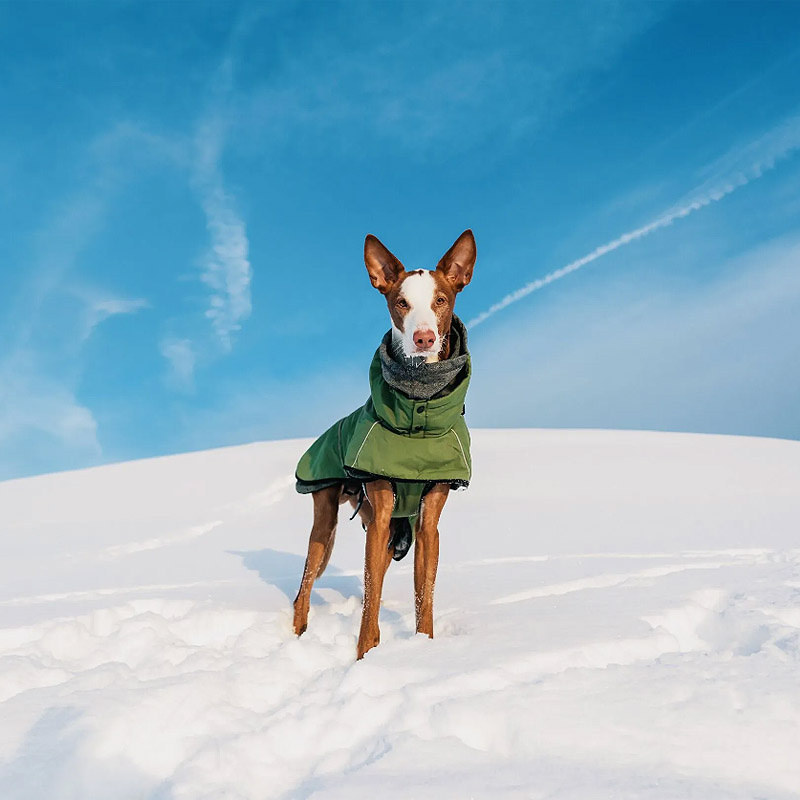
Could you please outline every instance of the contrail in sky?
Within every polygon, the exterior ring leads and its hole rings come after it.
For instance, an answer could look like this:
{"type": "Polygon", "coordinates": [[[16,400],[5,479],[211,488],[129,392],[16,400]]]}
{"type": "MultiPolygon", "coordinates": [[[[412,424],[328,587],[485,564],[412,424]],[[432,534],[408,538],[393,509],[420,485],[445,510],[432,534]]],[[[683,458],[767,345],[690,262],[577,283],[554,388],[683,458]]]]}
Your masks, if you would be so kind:
{"type": "Polygon", "coordinates": [[[750,155],[755,151],[767,149],[767,153],[748,167],[737,172],[733,177],[719,183],[716,187],[703,192],[693,201],[663,214],[651,222],[598,247],[582,257],[558,269],[519,288],[479,314],[468,323],[469,327],[474,327],[510,305],[596,260],[606,254],[668,226],[674,222],[717,202],[758,178],[776,166],[778,162],[800,146],[800,127],[795,117],[746,147],[734,160],[728,157],[720,161],[738,160],[744,155],[750,155]]]}

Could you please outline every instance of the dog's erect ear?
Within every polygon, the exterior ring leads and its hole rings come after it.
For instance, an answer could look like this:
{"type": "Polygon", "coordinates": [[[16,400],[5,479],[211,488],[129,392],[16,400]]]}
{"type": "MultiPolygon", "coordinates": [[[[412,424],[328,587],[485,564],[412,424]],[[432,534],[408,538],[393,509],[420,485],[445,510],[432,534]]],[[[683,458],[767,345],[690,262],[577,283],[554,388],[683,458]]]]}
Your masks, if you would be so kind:
{"type": "Polygon", "coordinates": [[[377,237],[369,234],[365,238],[364,255],[366,267],[371,281],[374,287],[384,294],[388,293],[405,269],[401,262],[383,245],[377,237]]]}
{"type": "Polygon", "coordinates": [[[443,274],[446,279],[452,284],[456,292],[461,291],[471,280],[477,253],[475,240],[471,230],[467,229],[459,237],[439,262],[437,266],[437,271],[443,274]]]}

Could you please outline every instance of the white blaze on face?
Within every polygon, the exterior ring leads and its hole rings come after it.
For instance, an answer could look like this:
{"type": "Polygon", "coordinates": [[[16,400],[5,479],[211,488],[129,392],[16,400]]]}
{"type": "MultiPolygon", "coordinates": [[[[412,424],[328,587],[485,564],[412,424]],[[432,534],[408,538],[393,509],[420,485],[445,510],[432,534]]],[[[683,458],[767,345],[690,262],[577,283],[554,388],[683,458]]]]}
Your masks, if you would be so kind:
{"type": "Polygon", "coordinates": [[[429,330],[434,333],[435,341],[432,347],[427,352],[431,354],[437,354],[441,348],[441,339],[436,316],[432,306],[436,289],[436,284],[433,277],[429,271],[421,270],[407,276],[402,284],[400,294],[408,304],[409,308],[404,318],[402,331],[395,329],[395,335],[401,338],[403,350],[407,356],[420,355],[414,343],[414,332],[420,330],[429,330]]]}

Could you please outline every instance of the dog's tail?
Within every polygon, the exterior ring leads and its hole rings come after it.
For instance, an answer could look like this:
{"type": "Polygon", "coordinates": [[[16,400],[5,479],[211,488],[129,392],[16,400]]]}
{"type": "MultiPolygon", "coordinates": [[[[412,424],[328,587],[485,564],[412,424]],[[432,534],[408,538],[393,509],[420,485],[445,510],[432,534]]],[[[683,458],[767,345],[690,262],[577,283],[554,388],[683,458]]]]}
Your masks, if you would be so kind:
{"type": "Polygon", "coordinates": [[[393,559],[398,561],[405,557],[410,549],[413,539],[413,531],[410,519],[405,517],[392,519],[390,525],[390,530],[389,549],[394,548],[393,559]]]}
{"type": "Polygon", "coordinates": [[[325,571],[329,563],[332,553],[336,535],[336,529],[334,528],[326,544],[326,548],[315,579],[321,577],[325,571]]]}

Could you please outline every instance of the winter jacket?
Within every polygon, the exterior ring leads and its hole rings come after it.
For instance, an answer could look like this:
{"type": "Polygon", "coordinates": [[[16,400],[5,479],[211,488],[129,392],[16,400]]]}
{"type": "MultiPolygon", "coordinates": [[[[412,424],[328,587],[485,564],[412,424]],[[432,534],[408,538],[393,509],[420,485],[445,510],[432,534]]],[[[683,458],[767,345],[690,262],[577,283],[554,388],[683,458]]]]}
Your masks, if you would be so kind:
{"type": "Polygon", "coordinates": [[[390,479],[395,493],[394,517],[415,517],[418,511],[426,487],[438,482],[448,483],[454,488],[467,486],[471,476],[470,436],[464,419],[465,398],[471,375],[471,363],[468,356],[465,366],[442,395],[428,400],[413,400],[387,383],[383,376],[379,354],[377,350],[369,370],[370,396],[364,405],[336,423],[316,440],[300,459],[296,470],[297,492],[307,493],[350,479],[366,482],[380,478],[390,479]]]}

